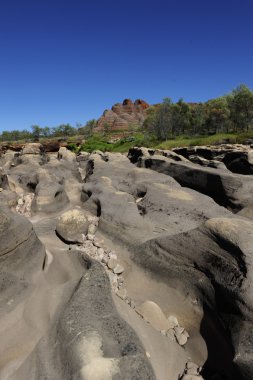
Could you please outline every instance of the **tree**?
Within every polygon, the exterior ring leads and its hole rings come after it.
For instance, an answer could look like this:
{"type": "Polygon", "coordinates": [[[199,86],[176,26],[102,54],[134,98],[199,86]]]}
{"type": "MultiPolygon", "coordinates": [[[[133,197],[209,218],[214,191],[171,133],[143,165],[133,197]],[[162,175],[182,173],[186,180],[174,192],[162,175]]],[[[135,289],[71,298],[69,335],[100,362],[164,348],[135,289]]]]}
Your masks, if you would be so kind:
{"type": "Polygon", "coordinates": [[[51,135],[51,128],[46,126],[47,127],[42,128],[41,131],[41,135],[46,138],[49,138],[51,135]]]}
{"type": "Polygon", "coordinates": [[[232,95],[230,99],[230,105],[231,119],[234,125],[236,131],[244,131],[246,128],[247,132],[249,128],[252,127],[253,121],[253,93],[248,87],[244,85],[239,85],[234,91],[233,89],[232,95]]]}
{"type": "Polygon", "coordinates": [[[92,136],[94,128],[96,127],[96,123],[97,123],[96,119],[90,119],[92,120],[87,121],[85,125],[82,127],[78,129],[78,132],[85,135],[83,136],[87,138],[92,136]]]}
{"type": "Polygon", "coordinates": [[[34,141],[39,141],[40,136],[42,131],[42,128],[40,126],[36,125],[32,125],[31,130],[32,128],[32,134],[34,141]]]}
{"type": "Polygon", "coordinates": [[[77,134],[77,130],[69,124],[62,124],[58,126],[53,128],[53,135],[56,137],[61,137],[72,136],[76,134],[77,134]]]}
{"type": "Polygon", "coordinates": [[[227,98],[225,97],[219,97],[221,98],[213,99],[211,100],[206,103],[208,115],[207,122],[208,130],[214,131],[215,133],[224,132],[228,132],[228,123],[230,115],[230,111],[228,105],[227,98]]]}
{"type": "Polygon", "coordinates": [[[157,114],[154,118],[153,120],[154,124],[154,131],[158,140],[167,140],[168,138],[172,133],[172,122],[171,124],[172,116],[172,102],[170,98],[164,98],[163,102],[158,109],[157,114]]]}
{"type": "Polygon", "coordinates": [[[11,141],[11,133],[8,131],[3,131],[1,135],[1,141],[7,141],[5,142],[11,141]]]}
{"type": "Polygon", "coordinates": [[[206,106],[205,104],[200,102],[201,103],[192,104],[191,107],[191,114],[190,118],[191,132],[193,134],[203,133],[203,127],[206,126],[207,114],[206,110],[206,106]]]}
{"type": "Polygon", "coordinates": [[[172,135],[177,135],[186,133],[185,132],[185,131],[189,131],[190,125],[190,119],[191,115],[190,112],[190,108],[188,104],[184,102],[182,98],[177,102],[177,103],[172,105],[172,121],[171,119],[172,125],[172,135]]]}

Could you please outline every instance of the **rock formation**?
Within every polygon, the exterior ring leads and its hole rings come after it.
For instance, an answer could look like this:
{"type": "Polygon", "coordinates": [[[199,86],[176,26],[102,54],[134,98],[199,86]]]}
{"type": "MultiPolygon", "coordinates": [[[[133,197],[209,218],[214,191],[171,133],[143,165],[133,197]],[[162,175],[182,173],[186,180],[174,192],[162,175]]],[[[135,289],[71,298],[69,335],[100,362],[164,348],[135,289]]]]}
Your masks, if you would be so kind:
{"type": "Polygon", "coordinates": [[[182,148],[176,148],[172,151],[183,156],[187,159],[194,163],[201,164],[199,165],[203,166],[218,168],[224,169],[226,168],[230,170],[231,172],[245,175],[249,174],[253,174],[253,151],[252,147],[246,145],[238,144],[222,144],[219,146],[198,147],[182,148]]]}
{"type": "Polygon", "coordinates": [[[118,103],[113,106],[111,110],[105,110],[102,116],[98,119],[97,124],[95,131],[102,131],[106,129],[113,130],[127,130],[131,126],[141,126],[145,118],[146,109],[150,106],[143,100],[137,99],[134,103],[129,99],[125,99],[122,104],[118,103]]]}
{"type": "MultiPolygon", "coordinates": [[[[6,380],[38,380],[44,378],[50,380],[117,380],[121,379],[192,380],[251,380],[253,376],[252,362],[253,354],[253,298],[252,294],[253,262],[253,200],[253,178],[250,173],[233,173],[238,155],[224,149],[206,147],[166,151],[144,148],[132,148],[127,155],[98,152],[82,152],[77,156],[62,147],[58,153],[47,154],[39,145],[28,144],[18,155],[7,152],[0,158],[0,273],[0,378],[6,380]]],[[[244,150],[241,157],[251,165],[251,150],[244,150]]]]}

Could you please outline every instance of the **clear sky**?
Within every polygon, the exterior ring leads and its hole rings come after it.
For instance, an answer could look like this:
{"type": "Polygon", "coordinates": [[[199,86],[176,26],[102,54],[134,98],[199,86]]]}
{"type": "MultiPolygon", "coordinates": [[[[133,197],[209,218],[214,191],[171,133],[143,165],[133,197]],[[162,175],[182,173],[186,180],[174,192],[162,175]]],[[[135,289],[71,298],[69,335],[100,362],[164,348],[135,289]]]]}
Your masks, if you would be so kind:
{"type": "Polygon", "coordinates": [[[92,118],[98,118],[105,109],[126,98],[141,98],[151,103],[158,103],[165,97],[170,97],[175,101],[182,97],[187,101],[203,101],[229,92],[239,84],[244,83],[253,89],[253,0],[194,0],[168,1],[156,0],[152,1],[68,0],[0,0],[0,130],[29,129],[32,124],[43,126],[54,126],[64,123],[83,123],[92,118]]]}

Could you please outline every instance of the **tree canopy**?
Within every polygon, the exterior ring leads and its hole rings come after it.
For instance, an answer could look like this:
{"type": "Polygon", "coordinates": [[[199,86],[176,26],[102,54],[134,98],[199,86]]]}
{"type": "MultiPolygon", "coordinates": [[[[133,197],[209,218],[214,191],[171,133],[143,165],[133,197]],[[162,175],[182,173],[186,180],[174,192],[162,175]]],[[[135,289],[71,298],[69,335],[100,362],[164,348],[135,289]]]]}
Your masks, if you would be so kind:
{"type": "Polygon", "coordinates": [[[187,134],[188,135],[224,133],[233,132],[244,132],[253,129],[253,93],[246,85],[240,85],[228,95],[213,99],[203,103],[186,103],[182,98],[174,104],[169,98],[165,98],[161,104],[149,108],[146,119],[142,127],[155,135],[158,140],[165,140],[174,136],[187,134]]]}

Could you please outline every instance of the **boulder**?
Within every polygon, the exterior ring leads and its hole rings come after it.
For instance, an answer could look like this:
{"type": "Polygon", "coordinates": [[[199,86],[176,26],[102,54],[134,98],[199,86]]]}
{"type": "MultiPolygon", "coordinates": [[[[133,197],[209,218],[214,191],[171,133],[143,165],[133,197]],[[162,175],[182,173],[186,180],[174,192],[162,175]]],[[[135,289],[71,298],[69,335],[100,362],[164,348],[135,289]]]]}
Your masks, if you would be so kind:
{"type": "Polygon", "coordinates": [[[84,237],[88,232],[89,223],[85,212],[81,210],[76,209],[72,209],[62,214],[58,220],[56,227],[56,231],[59,236],[65,241],[69,243],[83,243],[84,237]]]}

